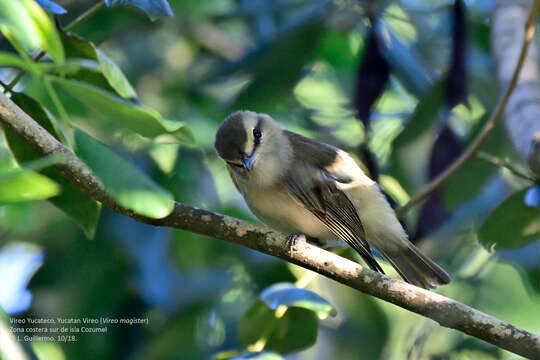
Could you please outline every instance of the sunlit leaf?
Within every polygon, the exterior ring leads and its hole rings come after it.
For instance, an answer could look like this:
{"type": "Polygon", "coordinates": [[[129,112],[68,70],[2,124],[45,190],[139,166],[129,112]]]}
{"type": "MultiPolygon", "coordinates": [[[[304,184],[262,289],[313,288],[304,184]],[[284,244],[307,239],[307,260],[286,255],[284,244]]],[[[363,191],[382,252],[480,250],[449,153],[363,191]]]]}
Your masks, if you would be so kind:
{"type": "Polygon", "coordinates": [[[174,207],[174,200],[172,195],[167,191],[158,185],[143,173],[139,171],[130,163],[103,144],[94,139],[80,130],[75,130],[75,136],[77,153],[80,157],[93,171],[103,183],[108,194],[112,197],[122,206],[142,215],[153,218],[162,218],[170,214],[174,207]]]}
{"type": "Polygon", "coordinates": [[[43,9],[34,0],[21,0],[17,1],[7,0],[0,0],[0,29],[9,34],[27,51],[32,51],[40,47],[47,52],[54,61],[61,63],[64,61],[64,54],[63,47],[55,27],[53,23],[43,9]]]}
{"type": "Polygon", "coordinates": [[[64,14],[67,12],[64,8],[53,1],[51,0],[36,0],[39,5],[44,9],[51,12],[52,13],[57,15],[60,14],[64,14]]]}
{"type": "Polygon", "coordinates": [[[274,352],[270,352],[264,351],[266,352],[246,352],[232,358],[229,359],[231,360],[284,360],[285,358],[279,354],[274,352]]]}
{"type": "Polygon", "coordinates": [[[540,209],[527,205],[525,199],[525,195],[531,188],[527,188],[515,193],[502,202],[488,217],[480,229],[478,234],[480,242],[488,249],[493,245],[498,249],[518,248],[526,245],[531,242],[540,240],[540,209]]]}
{"type": "Polygon", "coordinates": [[[19,169],[12,169],[14,170],[0,172],[0,204],[5,204],[14,202],[45,199],[54,196],[60,192],[60,187],[53,181],[42,175],[29,170],[19,169]]]}
{"type": "Polygon", "coordinates": [[[156,137],[160,135],[167,134],[173,135],[175,140],[182,143],[193,143],[193,137],[189,129],[185,123],[181,122],[175,122],[163,119],[156,111],[150,108],[133,104],[90,84],[75,80],[56,78],[51,78],[58,86],[64,90],[64,94],[72,96],[85,106],[89,110],[94,114],[99,114],[100,116],[89,119],[84,118],[80,121],[88,121],[88,127],[93,128],[98,122],[103,127],[110,130],[119,129],[128,129],[146,137],[156,137]]]}
{"type": "MultiPolygon", "coordinates": [[[[78,188],[72,184],[54,168],[48,168],[41,171],[41,173],[57,182],[62,188],[62,192],[56,196],[47,199],[53,204],[63,211],[66,215],[75,221],[84,231],[89,238],[93,238],[98,223],[100,211],[100,204],[89,197],[78,188]]],[[[13,92],[11,99],[29,115],[52,135],[59,138],[55,131],[48,113],[45,110],[38,102],[24,94],[13,92]]],[[[40,156],[15,134],[9,130],[5,128],[5,137],[11,152],[20,165],[40,158],[40,156]]]]}
{"type": "Polygon", "coordinates": [[[168,0],[105,0],[105,4],[109,7],[112,7],[122,5],[131,5],[139,8],[145,12],[153,20],[159,17],[164,16],[173,16],[172,11],[167,1],[168,0]]]}
{"type": "Polygon", "coordinates": [[[31,66],[20,57],[11,53],[0,51],[0,66],[10,67],[14,67],[22,69],[26,71],[32,71],[32,70],[31,66]]]}
{"type": "Polygon", "coordinates": [[[319,318],[325,318],[330,315],[334,316],[338,313],[333,306],[320,296],[312,291],[297,287],[291,283],[277,283],[262,291],[260,295],[261,298],[271,309],[276,310],[281,304],[290,307],[299,307],[315,312],[319,318]]]}
{"type": "MultiPolygon", "coordinates": [[[[126,99],[136,99],[137,96],[135,91],[119,67],[103,52],[96,47],[92,42],[71,33],[62,33],[61,36],[66,52],[66,57],[84,58],[97,61],[99,68],[109,85],[117,94],[126,99]]],[[[83,80],[87,82],[92,82],[87,79],[83,80]]]]}
{"type": "Polygon", "coordinates": [[[313,311],[302,308],[294,307],[288,308],[284,315],[278,319],[275,315],[275,311],[271,309],[262,301],[256,301],[248,311],[246,312],[239,325],[238,336],[241,342],[245,345],[254,344],[264,336],[267,340],[265,349],[278,351],[280,353],[287,353],[307,348],[314,344],[317,338],[318,326],[317,317],[313,311]]]}

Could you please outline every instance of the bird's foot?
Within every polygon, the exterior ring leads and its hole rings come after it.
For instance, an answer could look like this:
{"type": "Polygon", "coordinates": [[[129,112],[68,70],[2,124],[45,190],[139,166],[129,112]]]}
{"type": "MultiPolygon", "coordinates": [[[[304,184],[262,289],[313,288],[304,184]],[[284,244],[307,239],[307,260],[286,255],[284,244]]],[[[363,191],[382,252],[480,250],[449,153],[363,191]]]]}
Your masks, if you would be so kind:
{"type": "Polygon", "coordinates": [[[287,246],[289,246],[290,255],[292,256],[294,248],[299,242],[306,242],[307,240],[305,235],[300,233],[291,233],[287,238],[287,243],[286,241],[287,246]]]}

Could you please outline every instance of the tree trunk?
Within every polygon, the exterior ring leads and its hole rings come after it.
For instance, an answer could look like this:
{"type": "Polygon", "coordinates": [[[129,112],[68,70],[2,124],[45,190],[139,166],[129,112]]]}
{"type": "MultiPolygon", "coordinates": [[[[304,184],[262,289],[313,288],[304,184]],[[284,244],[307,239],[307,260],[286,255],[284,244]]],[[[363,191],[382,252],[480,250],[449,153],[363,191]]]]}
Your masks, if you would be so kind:
{"type": "MultiPolygon", "coordinates": [[[[540,175],[540,76],[538,68],[538,48],[533,40],[530,45],[517,85],[505,109],[505,123],[510,140],[522,159],[536,175],[540,175]]],[[[492,50],[497,64],[497,74],[501,92],[508,86],[516,65],[525,33],[525,29],[523,25],[526,21],[533,1],[527,0],[496,0],[492,22],[491,31],[492,50]]]]}

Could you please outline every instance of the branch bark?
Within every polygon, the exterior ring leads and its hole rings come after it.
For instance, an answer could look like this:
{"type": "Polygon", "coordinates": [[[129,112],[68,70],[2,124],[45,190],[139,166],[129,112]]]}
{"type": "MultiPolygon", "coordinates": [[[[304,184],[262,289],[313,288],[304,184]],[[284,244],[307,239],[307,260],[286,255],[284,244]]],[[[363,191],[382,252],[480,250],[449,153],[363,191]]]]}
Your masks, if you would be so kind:
{"type": "MultiPolygon", "coordinates": [[[[505,109],[505,124],[511,140],[522,159],[536,175],[540,176],[540,123],[539,119],[540,113],[540,75],[538,67],[539,61],[538,48],[534,42],[530,47],[524,62],[523,68],[516,87],[505,109]]],[[[519,55],[519,45],[527,35],[524,30],[519,24],[523,23],[527,18],[533,3],[529,0],[498,0],[495,4],[491,34],[493,54],[496,60],[499,83],[501,88],[506,87],[512,76],[512,70],[515,66],[519,55]]]]}
{"type": "Polygon", "coordinates": [[[149,219],[119,205],[107,194],[100,181],[84,163],[22,110],[5,95],[0,92],[0,122],[17,134],[32,148],[42,155],[62,155],[68,160],[56,167],[65,177],[89,196],[119,213],[151,225],[163,226],[185,230],[235,243],[291,262],[370,295],[434,320],[442,326],[454,329],[478,338],[515,353],[533,359],[540,359],[540,337],[454,300],[372,271],[337,255],[306,243],[298,244],[292,254],[286,245],[286,239],[284,235],[268,228],[180,203],[176,203],[173,212],[164,219],[149,219]]]}

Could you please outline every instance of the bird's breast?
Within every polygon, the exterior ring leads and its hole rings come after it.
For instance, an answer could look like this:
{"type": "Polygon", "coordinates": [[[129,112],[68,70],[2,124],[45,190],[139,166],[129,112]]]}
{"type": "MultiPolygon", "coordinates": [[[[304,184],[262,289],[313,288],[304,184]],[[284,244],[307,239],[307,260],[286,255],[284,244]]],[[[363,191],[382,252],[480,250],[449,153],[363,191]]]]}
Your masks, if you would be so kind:
{"type": "Polygon", "coordinates": [[[322,240],[334,237],[323,223],[314,215],[295,200],[282,185],[274,185],[267,188],[250,189],[249,187],[239,186],[241,191],[248,206],[255,216],[269,226],[285,233],[299,232],[322,240]]]}

